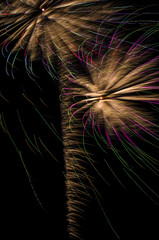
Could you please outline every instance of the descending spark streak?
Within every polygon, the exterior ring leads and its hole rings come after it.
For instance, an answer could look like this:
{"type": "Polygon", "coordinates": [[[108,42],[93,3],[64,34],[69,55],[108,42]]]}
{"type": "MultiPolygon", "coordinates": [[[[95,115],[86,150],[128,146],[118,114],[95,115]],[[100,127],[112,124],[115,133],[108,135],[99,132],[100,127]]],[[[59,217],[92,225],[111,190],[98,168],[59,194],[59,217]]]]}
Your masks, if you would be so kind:
{"type": "MultiPolygon", "coordinates": [[[[87,168],[87,161],[84,160],[88,158],[87,157],[86,153],[82,147],[82,137],[81,133],[82,129],[78,122],[78,119],[74,121],[74,125],[71,125],[71,131],[70,129],[68,113],[68,107],[72,100],[72,96],[66,95],[63,99],[61,106],[62,119],[63,119],[62,123],[63,135],[64,153],[66,173],[66,186],[67,200],[67,204],[68,214],[67,212],[68,229],[69,235],[71,239],[82,239],[80,231],[81,230],[80,221],[83,214],[82,213],[84,210],[86,205],[89,198],[89,192],[88,177],[86,177],[87,168]]],[[[66,78],[62,78],[62,83],[67,83],[66,78]]]]}

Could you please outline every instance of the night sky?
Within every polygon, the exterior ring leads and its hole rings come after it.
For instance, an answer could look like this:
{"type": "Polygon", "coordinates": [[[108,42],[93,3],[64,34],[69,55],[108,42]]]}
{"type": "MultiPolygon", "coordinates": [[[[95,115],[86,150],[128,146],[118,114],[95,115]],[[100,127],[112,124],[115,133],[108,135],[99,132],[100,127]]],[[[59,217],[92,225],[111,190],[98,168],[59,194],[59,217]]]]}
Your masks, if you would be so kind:
{"type": "MultiPolygon", "coordinates": [[[[11,67],[8,66],[9,77],[6,72],[6,58],[0,54],[0,84],[2,96],[0,100],[2,114],[9,132],[16,143],[15,147],[8,135],[1,130],[1,169],[0,173],[1,185],[1,208],[0,212],[1,224],[1,232],[6,240],[8,236],[18,239],[25,237],[37,239],[40,237],[44,239],[49,239],[68,240],[66,228],[66,206],[64,166],[62,142],[53,134],[30,102],[30,100],[43,116],[46,116],[47,121],[54,123],[58,136],[62,137],[61,128],[61,124],[59,91],[59,86],[56,80],[52,80],[44,69],[42,63],[36,62],[34,65],[34,71],[39,77],[34,80],[29,78],[24,66],[23,57],[23,53],[20,61],[15,62],[14,79],[12,76],[11,67]],[[58,161],[58,164],[43,145],[39,143],[41,154],[34,153],[29,147],[18,117],[19,116],[28,135],[33,139],[34,134],[42,140],[58,161]],[[16,147],[22,154],[24,163],[17,152],[16,147]],[[30,176],[31,182],[28,177],[25,166],[30,176]]],[[[157,239],[158,233],[158,206],[152,201],[127,177],[121,172],[120,176],[125,185],[124,189],[111,175],[110,186],[106,184],[97,176],[97,185],[102,196],[101,202],[113,226],[119,235],[121,240],[153,239],[157,239]]],[[[81,220],[83,227],[83,234],[87,240],[95,239],[104,240],[117,240],[107,222],[99,205],[93,198],[91,200],[84,215],[85,220],[81,220]]],[[[158,190],[158,178],[153,173],[141,170],[141,174],[150,184],[157,193],[158,190]]],[[[103,153],[97,148],[92,150],[96,160],[104,158],[103,153]]],[[[107,158],[111,158],[112,161],[116,161],[115,156],[108,151],[107,158]]],[[[100,160],[97,164],[99,170],[103,171],[103,166],[100,160]]],[[[121,171],[120,167],[117,163],[116,170],[121,171]]],[[[110,175],[106,173],[106,180],[110,175]]],[[[156,158],[158,158],[158,154],[156,150],[156,158]]]]}

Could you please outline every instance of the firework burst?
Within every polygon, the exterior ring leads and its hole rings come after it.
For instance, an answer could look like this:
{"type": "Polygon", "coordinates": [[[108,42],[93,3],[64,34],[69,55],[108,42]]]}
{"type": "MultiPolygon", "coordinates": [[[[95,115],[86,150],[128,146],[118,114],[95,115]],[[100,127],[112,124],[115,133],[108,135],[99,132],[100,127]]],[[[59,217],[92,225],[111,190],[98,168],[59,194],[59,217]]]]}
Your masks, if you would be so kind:
{"type": "Polygon", "coordinates": [[[93,1],[87,0],[81,1],[77,0],[65,1],[50,1],[46,0],[40,1],[41,0],[32,1],[26,0],[22,1],[18,0],[8,1],[0,4],[0,10],[1,36],[7,36],[3,43],[3,49],[7,48],[9,43],[12,42],[14,46],[12,51],[18,54],[19,50],[23,49],[27,68],[31,69],[30,65],[31,65],[30,61],[35,60],[42,59],[45,66],[49,73],[55,71],[52,66],[53,60],[63,62],[62,66],[71,65],[67,61],[66,54],[70,53],[74,55],[79,51],[80,46],[84,42],[90,43],[96,34],[104,30],[101,26],[101,22],[105,23],[108,29],[112,28],[112,18],[114,18],[117,10],[110,8],[110,4],[99,1],[93,1]]]}
{"type": "MultiPolygon", "coordinates": [[[[158,76],[157,65],[159,58],[158,56],[144,62],[140,59],[140,55],[145,54],[140,52],[138,56],[133,51],[129,54],[122,56],[112,56],[113,52],[103,55],[102,64],[98,63],[99,68],[91,70],[91,82],[84,77],[76,81],[77,87],[70,89],[74,95],[75,103],[69,109],[73,109],[76,104],[80,108],[76,111],[83,111],[83,121],[90,119],[93,125],[96,121],[96,124],[105,124],[106,128],[111,134],[115,133],[112,127],[126,129],[126,126],[135,125],[136,121],[141,127],[144,127],[151,122],[147,120],[152,116],[148,116],[144,119],[145,112],[140,109],[139,105],[144,102],[158,104],[159,102],[159,97],[157,92],[158,88],[158,76]],[[154,93],[150,93],[154,91],[154,93]]],[[[74,111],[72,117],[76,114],[74,111]]]]}

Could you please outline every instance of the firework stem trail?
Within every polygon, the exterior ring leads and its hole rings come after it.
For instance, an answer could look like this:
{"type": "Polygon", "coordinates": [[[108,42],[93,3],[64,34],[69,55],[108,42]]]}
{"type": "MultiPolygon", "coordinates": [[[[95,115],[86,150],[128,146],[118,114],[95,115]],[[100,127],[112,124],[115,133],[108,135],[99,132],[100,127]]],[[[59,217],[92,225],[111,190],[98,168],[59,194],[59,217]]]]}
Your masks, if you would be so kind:
{"type": "MultiPolygon", "coordinates": [[[[63,139],[64,151],[64,155],[66,174],[66,187],[67,207],[67,211],[68,233],[70,239],[83,239],[80,234],[81,230],[80,228],[80,224],[84,209],[86,207],[89,196],[88,188],[87,184],[87,180],[85,172],[87,172],[87,160],[86,162],[87,157],[85,152],[82,146],[82,137],[81,132],[83,128],[79,123],[77,118],[73,118],[74,122],[70,125],[69,106],[72,101],[72,96],[67,95],[63,95],[61,105],[62,123],[63,139]]],[[[63,78],[60,84],[64,85],[64,82],[67,86],[66,80],[65,82],[63,78]]]]}

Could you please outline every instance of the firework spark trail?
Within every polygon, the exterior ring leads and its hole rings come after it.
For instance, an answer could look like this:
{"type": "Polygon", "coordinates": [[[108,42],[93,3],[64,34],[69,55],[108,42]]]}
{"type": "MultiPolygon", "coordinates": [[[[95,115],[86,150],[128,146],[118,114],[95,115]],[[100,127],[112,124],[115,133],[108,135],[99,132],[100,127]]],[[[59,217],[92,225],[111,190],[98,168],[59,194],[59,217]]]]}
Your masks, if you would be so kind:
{"type": "MultiPolygon", "coordinates": [[[[63,123],[62,121],[63,134],[64,154],[66,173],[66,183],[67,205],[67,216],[68,228],[69,238],[78,239],[83,239],[81,235],[81,225],[82,219],[84,215],[83,212],[85,212],[85,208],[90,197],[89,194],[89,189],[88,180],[85,173],[88,172],[88,164],[86,160],[87,156],[82,146],[81,127],[79,127],[78,121],[74,122],[72,129],[72,131],[70,130],[68,116],[67,112],[69,107],[62,104],[62,111],[63,123]]],[[[69,103],[68,99],[67,100],[69,103]]]]}

